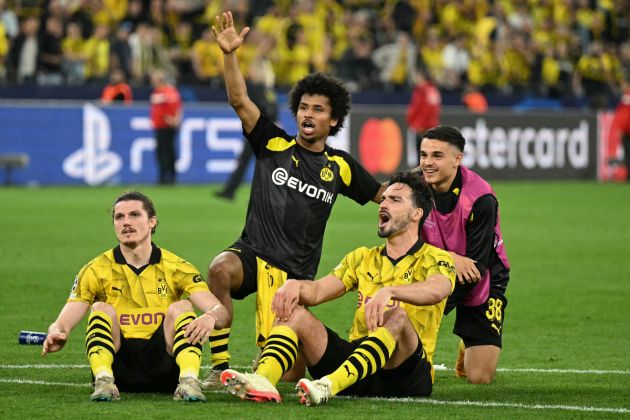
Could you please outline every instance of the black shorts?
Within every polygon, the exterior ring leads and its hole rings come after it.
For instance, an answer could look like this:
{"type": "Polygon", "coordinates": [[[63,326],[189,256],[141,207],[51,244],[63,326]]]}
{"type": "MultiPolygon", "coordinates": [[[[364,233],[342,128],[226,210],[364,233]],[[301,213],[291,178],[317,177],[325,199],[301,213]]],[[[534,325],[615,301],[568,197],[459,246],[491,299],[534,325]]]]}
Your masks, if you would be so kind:
{"type": "Polygon", "coordinates": [[[461,305],[456,305],[456,317],[453,330],[453,333],[459,336],[463,340],[466,347],[481,345],[492,345],[502,348],[502,337],[505,314],[505,309],[508,303],[506,297],[500,292],[491,290],[489,298],[487,302],[481,305],[472,307],[461,305]]]}
{"type": "MultiPolygon", "coordinates": [[[[432,387],[431,366],[424,354],[421,341],[414,353],[399,366],[393,369],[380,369],[373,375],[369,376],[340,392],[339,395],[366,397],[426,397],[431,395],[432,387]]],[[[329,374],[336,370],[350,355],[361,341],[350,342],[341,338],[332,330],[326,327],[328,339],[326,350],[320,361],[315,365],[308,368],[310,374],[317,379],[329,374]]]]}
{"type": "Polygon", "coordinates": [[[448,297],[444,311],[444,315],[447,315],[459,305],[459,303],[463,301],[473,289],[476,285],[476,283],[469,283],[461,284],[456,278],[455,286],[450,296],[448,297]]]}
{"type": "Polygon", "coordinates": [[[152,392],[173,393],[178,384],[179,376],[179,367],[176,363],[174,357],[167,353],[162,323],[153,335],[148,339],[125,338],[121,336],[121,345],[119,350],[115,355],[112,367],[116,384],[119,390],[125,392],[152,392]]]}
{"type": "Polygon", "coordinates": [[[230,293],[233,299],[242,300],[251,294],[257,292],[257,267],[256,254],[253,249],[243,243],[243,242],[239,240],[225,250],[234,253],[241,261],[243,268],[243,280],[239,289],[230,293]]]}

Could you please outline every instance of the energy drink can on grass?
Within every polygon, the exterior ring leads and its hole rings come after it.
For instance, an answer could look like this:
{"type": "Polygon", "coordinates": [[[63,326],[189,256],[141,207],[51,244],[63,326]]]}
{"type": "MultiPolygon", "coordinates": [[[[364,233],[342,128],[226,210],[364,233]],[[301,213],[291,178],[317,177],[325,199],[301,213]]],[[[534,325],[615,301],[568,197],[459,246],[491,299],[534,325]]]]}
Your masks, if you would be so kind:
{"type": "Polygon", "coordinates": [[[48,334],[42,332],[20,331],[18,340],[19,344],[29,345],[43,345],[44,342],[48,334]]]}

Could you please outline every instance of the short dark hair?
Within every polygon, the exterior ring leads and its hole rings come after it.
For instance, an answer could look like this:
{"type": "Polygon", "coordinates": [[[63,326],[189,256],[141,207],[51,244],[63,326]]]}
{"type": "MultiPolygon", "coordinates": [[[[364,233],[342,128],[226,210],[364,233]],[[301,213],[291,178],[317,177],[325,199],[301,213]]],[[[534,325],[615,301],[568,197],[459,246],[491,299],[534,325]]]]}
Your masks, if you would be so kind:
{"type": "Polygon", "coordinates": [[[465,139],[461,133],[458,129],[452,126],[448,125],[442,125],[431,128],[423,133],[423,138],[433,139],[441,141],[446,142],[458,148],[462,152],[464,151],[465,143],[465,139]]]}
{"type": "MultiPolygon", "coordinates": [[[[156,217],[156,212],[155,207],[152,201],[149,197],[142,193],[138,191],[126,191],[116,198],[113,204],[112,209],[112,219],[114,216],[114,208],[117,203],[124,201],[138,201],[142,202],[143,209],[147,212],[149,218],[156,217]]],[[[155,233],[157,226],[157,222],[156,225],[151,231],[152,234],[155,233]]]]}
{"type": "Polygon", "coordinates": [[[412,192],[412,197],[415,208],[421,208],[423,211],[423,215],[420,224],[421,227],[431,211],[433,204],[433,197],[431,188],[424,180],[420,171],[409,170],[411,171],[400,171],[393,174],[389,181],[389,185],[396,183],[404,184],[409,186],[412,192]]]}
{"type": "Polygon", "coordinates": [[[343,126],[345,117],[349,114],[351,101],[349,92],[341,80],[325,73],[315,72],[298,81],[289,94],[289,103],[290,109],[294,117],[296,116],[303,94],[314,95],[321,95],[328,98],[332,109],[331,115],[333,119],[337,119],[337,125],[333,127],[331,125],[329,136],[335,136],[343,126]]]}

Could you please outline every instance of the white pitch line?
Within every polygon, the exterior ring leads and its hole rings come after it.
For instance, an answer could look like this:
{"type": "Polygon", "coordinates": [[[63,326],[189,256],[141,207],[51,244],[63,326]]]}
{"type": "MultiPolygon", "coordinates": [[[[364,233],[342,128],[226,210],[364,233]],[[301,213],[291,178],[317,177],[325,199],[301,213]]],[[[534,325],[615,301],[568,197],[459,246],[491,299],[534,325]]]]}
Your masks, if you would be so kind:
{"type": "Polygon", "coordinates": [[[82,368],[86,368],[90,365],[84,364],[18,364],[20,365],[12,364],[1,364],[0,368],[5,369],[61,369],[82,368]]]}
{"type": "MultiPolygon", "coordinates": [[[[475,401],[467,400],[455,401],[431,399],[430,398],[422,399],[400,398],[364,398],[369,400],[380,401],[420,404],[441,405],[468,406],[473,406],[483,408],[499,407],[527,409],[534,410],[557,410],[570,411],[597,412],[627,414],[630,413],[630,409],[626,408],[600,407],[562,405],[530,404],[488,401],[475,401]]],[[[341,398],[350,398],[348,397],[338,397],[341,398]]]]}
{"type": "Polygon", "coordinates": [[[6,378],[0,378],[0,383],[28,384],[40,385],[55,386],[61,386],[84,387],[92,387],[92,384],[88,383],[78,383],[56,382],[51,382],[39,380],[34,380],[6,378]]]}
{"type": "MultiPolygon", "coordinates": [[[[498,368],[496,371],[510,373],[533,373],[556,374],[582,374],[605,375],[630,375],[630,370],[607,370],[593,369],[589,370],[583,369],[553,369],[531,368],[498,368]]],[[[88,364],[0,364],[0,369],[61,369],[84,368],[89,368],[88,364]]],[[[454,369],[448,368],[444,365],[435,365],[434,368],[437,371],[449,371],[454,369]]],[[[231,366],[237,369],[251,369],[251,366],[231,366]]],[[[210,365],[203,365],[202,369],[209,369],[210,365]]]]}
{"type": "Polygon", "coordinates": [[[617,374],[626,375],[630,374],[630,371],[624,370],[602,370],[594,369],[590,370],[574,369],[551,369],[529,368],[498,368],[497,371],[504,372],[539,373],[563,373],[588,374],[595,374],[600,375],[617,374]]]}
{"type": "MultiPolygon", "coordinates": [[[[416,399],[408,398],[361,398],[361,400],[380,401],[395,403],[422,404],[453,406],[472,406],[482,408],[493,408],[497,407],[506,408],[512,408],[532,410],[551,410],[572,411],[605,413],[630,414],[630,409],[624,408],[602,407],[540,404],[530,404],[503,402],[487,401],[476,401],[464,400],[458,401],[421,398],[416,399]]],[[[50,382],[38,380],[12,379],[0,378],[0,383],[27,384],[55,386],[92,387],[91,383],[78,383],[50,382]]],[[[348,397],[337,397],[341,399],[351,400],[356,398],[348,397]]],[[[221,391],[211,391],[208,393],[224,393],[221,391]]]]}

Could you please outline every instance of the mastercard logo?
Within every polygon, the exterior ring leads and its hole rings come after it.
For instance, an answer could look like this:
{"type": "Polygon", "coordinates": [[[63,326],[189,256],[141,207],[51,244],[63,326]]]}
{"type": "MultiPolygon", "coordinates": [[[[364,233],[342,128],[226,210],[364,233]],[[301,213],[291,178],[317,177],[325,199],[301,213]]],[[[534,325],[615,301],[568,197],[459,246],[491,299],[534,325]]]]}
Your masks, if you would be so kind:
{"type": "Polygon", "coordinates": [[[403,149],[403,140],[401,131],[399,126],[395,120],[390,118],[378,119],[373,118],[367,120],[363,125],[360,132],[358,146],[360,160],[366,170],[373,174],[379,173],[390,174],[397,170],[402,159],[403,149]]]}

